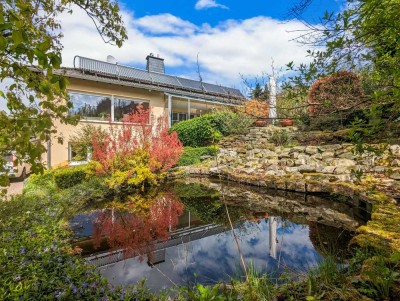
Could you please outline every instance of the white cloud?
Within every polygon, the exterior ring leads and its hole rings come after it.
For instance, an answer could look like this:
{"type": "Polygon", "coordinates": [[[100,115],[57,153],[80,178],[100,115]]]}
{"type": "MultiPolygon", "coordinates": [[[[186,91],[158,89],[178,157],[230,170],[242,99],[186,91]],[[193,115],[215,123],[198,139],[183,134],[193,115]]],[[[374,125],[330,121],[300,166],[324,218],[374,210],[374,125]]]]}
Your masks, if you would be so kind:
{"type": "Polygon", "coordinates": [[[226,6],[218,3],[214,0],[200,0],[195,4],[195,8],[198,10],[211,8],[215,8],[217,7],[225,9],[230,9],[226,6]]]}
{"type": "Polygon", "coordinates": [[[197,26],[187,21],[181,19],[171,14],[167,13],[164,14],[147,16],[134,20],[134,24],[138,26],[142,30],[149,33],[154,34],[170,34],[183,35],[192,34],[197,30],[197,26]]]}
{"type": "Polygon", "coordinates": [[[88,17],[81,11],[77,10],[72,15],[66,14],[59,17],[62,23],[64,36],[62,42],[64,46],[63,53],[63,66],[71,66],[75,55],[79,55],[104,60],[110,54],[117,58],[119,63],[135,66],[144,66],[146,56],[150,53],[158,54],[165,59],[167,74],[169,68],[174,67],[181,75],[192,78],[197,78],[197,54],[199,54],[200,71],[204,81],[226,85],[240,88],[241,80],[240,73],[248,78],[252,78],[263,73],[271,73],[271,63],[272,57],[276,68],[282,67],[290,61],[301,62],[306,62],[306,49],[291,41],[297,34],[292,31],[304,29],[304,25],[297,21],[281,22],[268,17],[261,16],[243,20],[228,20],[215,26],[204,24],[199,26],[170,14],[155,15],[136,18],[129,11],[122,11],[129,38],[121,48],[104,43],[88,17]]]}

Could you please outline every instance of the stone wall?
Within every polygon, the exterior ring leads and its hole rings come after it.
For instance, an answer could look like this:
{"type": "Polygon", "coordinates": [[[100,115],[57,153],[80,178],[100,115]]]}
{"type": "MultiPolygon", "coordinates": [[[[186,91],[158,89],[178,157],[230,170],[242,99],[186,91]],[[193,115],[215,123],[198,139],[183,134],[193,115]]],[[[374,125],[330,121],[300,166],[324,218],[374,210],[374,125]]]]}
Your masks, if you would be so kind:
{"type": "MultiPolygon", "coordinates": [[[[219,154],[211,172],[218,172],[218,170],[229,169],[231,173],[264,174],[272,176],[288,176],[301,177],[306,179],[327,180],[331,182],[337,181],[346,182],[353,181],[358,177],[369,174],[382,176],[396,180],[400,180],[400,145],[391,145],[383,154],[378,156],[374,153],[368,153],[357,155],[353,153],[354,146],[350,144],[338,144],[315,146],[293,146],[289,147],[277,146],[271,141],[272,133],[278,129],[274,127],[252,128],[249,134],[231,137],[221,141],[219,154]]],[[[286,128],[292,137],[295,129],[291,128],[286,128]]]]}

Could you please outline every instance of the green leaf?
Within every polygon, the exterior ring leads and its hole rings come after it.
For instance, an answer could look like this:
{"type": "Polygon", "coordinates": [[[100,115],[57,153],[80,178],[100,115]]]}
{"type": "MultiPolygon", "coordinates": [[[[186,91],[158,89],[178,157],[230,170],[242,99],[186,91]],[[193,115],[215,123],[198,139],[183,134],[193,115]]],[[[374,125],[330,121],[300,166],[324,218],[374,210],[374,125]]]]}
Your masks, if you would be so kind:
{"type": "Polygon", "coordinates": [[[1,36],[0,37],[0,51],[4,51],[6,49],[7,45],[7,39],[5,37],[1,36]]]}
{"type": "Polygon", "coordinates": [[[21,30],[17,30],[12,32],[12,38],[15,45],[17,46],[23,42],[24,41],[23,32],[21,30]]]}

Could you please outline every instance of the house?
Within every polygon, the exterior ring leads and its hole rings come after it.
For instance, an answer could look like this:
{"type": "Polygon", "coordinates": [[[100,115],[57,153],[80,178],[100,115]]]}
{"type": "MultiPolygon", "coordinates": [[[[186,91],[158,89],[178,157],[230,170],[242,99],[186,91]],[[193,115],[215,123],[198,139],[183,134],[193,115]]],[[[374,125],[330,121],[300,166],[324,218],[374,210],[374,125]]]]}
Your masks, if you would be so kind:
{"type": "Polygon", "coordinates": [[[135,109],[139,105],[146,109],[151,108],[152,112],[156,118],[160,116],[167,116],[169,124],[172,125],[177,122],[193,118],[225,106],[240,106],[245,98],[239,90],[231,88],[176,76],[165,74],[164,59],[151,54],[146,57],[146,70],[116,64],[114,57],[109,56],[106,62],[78,56],[74,57],[74,67],[57,71],[68,78],[69,82],[68,91],[74,106],[69,113],[80,115],[81,119],[78,126],[65,125],[58,122],[55,125],[64,142],[60,144],[53,140],[48,144],[47,151],[43,158],[49,168],[64,165],[73,160],[74,154],[73,146],[69,142],[70,137],[85,124],[94,124],[106,128],[111,123],[120,125],[123,115],[135,109]]]}

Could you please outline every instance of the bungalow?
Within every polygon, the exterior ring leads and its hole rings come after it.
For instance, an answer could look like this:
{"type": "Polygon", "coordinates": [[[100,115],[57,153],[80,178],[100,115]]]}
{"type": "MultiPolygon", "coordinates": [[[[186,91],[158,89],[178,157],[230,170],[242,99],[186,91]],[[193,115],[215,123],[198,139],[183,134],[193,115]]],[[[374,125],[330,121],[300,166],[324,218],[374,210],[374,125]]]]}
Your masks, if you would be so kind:
{"type": "Polygon", "coordinates": [[[48,144],[47,153],[43,158],[49,168],[56,166],[64,165],[73,160],[74,149],[69,140],[71,136],[85,124],[94,124],[106,129],[110,123],[121,124],[122,116],[141,105],[145,108],[151,108],[152,112],[156,118],[160,116],[167,116],[170,125],[185,120],[199,116],[225,106],[240,106],[245,98],[239,90],[222,86],[165,74],[164,59],[151,54],[147,56],[146,70],[116,64],[114,57],[108,56],[106,62],[78,56],[74,57],[74,67],[58,71],[69,79],[68,91],[74,107],[68,113],[82,116],[78,126],[74,126],[56,123],[57,132],[62,135],[64,141],[63,145],[53,141],[48,144]]]}

